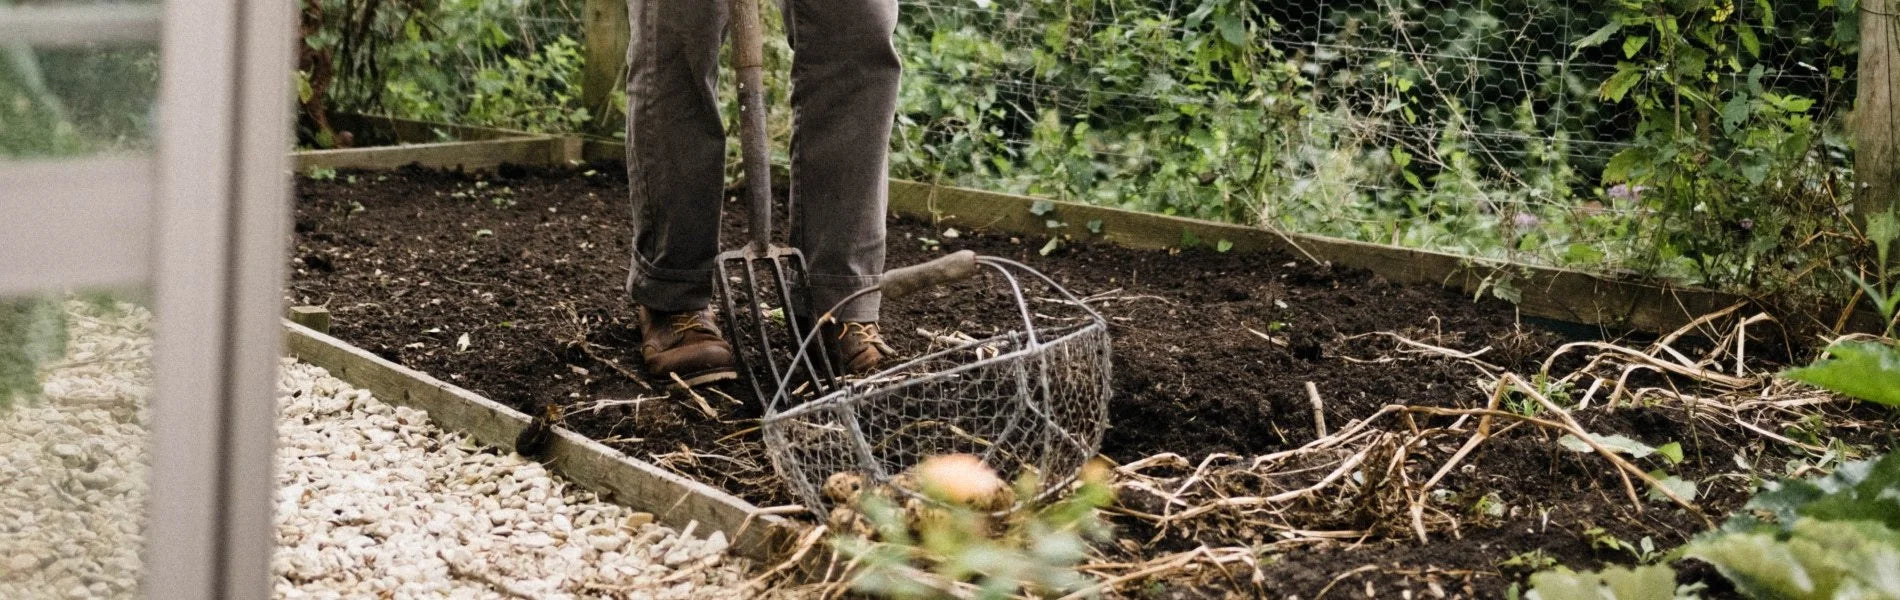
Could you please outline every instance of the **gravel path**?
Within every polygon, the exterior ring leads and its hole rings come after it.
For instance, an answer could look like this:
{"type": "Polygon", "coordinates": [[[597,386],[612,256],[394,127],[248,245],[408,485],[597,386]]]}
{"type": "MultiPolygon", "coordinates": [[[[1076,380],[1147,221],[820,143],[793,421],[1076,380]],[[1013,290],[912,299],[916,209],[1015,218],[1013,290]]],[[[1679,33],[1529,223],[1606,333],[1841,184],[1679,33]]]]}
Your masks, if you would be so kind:
{"type": "MultiPolygon", "coordinates": [[[[723,534],[701,537],[652,524],[652,516],[607,503],[555,477],[536,462],[478,447],[462,435],[439,430],[420,411],[390,406],[312,366],[285,360],[280,374],[278,549],[273,561],[277,598],[742,598],[749,564],[728,554],[723,534]]],[[[0,599],[136,598],[146,480],[145,398],[150,394],[150,313],[132,306],[109,310],[69,302],[73,339],[66,361],[49,369],[43,396],[0,414],[0,599]]]]}
{"type": "Polygon", "coordinates": [[[703,541],[650,523],[652,516],[595,500],[594,495],[553,477],[538,463],[481,449],[459,434],[444,434],[419,411],[388,405],[310,365],[286,361],[280,379],[284,413],[280,431],[279,550],[274,564],[281,598],[339,597],[565,598],[569,597],[662,598],[741,597],[746,561],[728,556],[725,537],[717,531],[703,541]]]}
{"type": "Polygon", "coordinates": [[[0,412],[0,599],[131,598],[137,594],[147,470],[145,398],[150,394],[150,312],[128,306],[110,309],[87,303],[69,302],[69,351],[61,363],[47,366],[43,394],[0,412]]]}

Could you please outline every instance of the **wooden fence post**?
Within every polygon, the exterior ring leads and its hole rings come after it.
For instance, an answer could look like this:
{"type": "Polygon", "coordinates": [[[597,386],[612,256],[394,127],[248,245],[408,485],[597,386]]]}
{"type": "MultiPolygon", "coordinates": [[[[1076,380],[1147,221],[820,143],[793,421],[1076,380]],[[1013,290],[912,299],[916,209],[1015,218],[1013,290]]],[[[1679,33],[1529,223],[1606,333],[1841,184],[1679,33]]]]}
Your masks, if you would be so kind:
{"type": "Polygon", "coordinates": [[[582,87],[584,107],[594,116],[587,131],[592,134],[610,136],[624,125],[623,107],[614,106],[613,91],[625,89],[625,64],[630,32],[628,0],[586,0],[584,13],[585,59],[582,87]]]}
{"type": "Polygon", "coordinates": [[[1900,0],[1860,0],[1860,53],[1858,67],[1858,94],[1855,112],[1856,148],[1856,168],[1859,185],[1855,195],[1857,220],[1863,222],[1868,216],[1886,211],[1895,206],[1900,189],[1900,106],[1896,106],[1896,96],[1900,93],[1900,29],[1900,0]]]}

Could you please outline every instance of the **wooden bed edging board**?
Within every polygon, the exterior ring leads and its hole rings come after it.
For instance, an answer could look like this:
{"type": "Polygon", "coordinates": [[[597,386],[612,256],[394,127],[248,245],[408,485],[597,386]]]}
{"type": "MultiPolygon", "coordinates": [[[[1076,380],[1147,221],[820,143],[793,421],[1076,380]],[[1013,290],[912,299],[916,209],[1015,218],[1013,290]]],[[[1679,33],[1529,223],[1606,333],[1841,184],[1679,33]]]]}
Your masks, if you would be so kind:
{"type": "MultiPolygon", "coordinates": [[[[725,533],[735,554],[768,564],[790,547],[802,528],[782,517],[759,514],[759,508],[734,496],[634,458],[566,429],[557,428],[558,437],[552,441],[543,459],[548,468],[614,502],[654,514],[657,521],[677,529],[697,520],[702,535],[718,530],[725,533]]],[[[516,438],[531,421],[527,415],[420,372],[396,364],[340,340],[285,320],[286,346],[291,357],[327,369],[331,375],[366,390],[385,402],[426,411],[441,428],[467,433],[477,442],[511,452],[516,438]]]]}
{"type": "Polygon", "coordinates": [[[492,168],[505,163],[523,165],[545,165],[565,163],[573,155],[578,154],[578,147],[571,138],[551,136],[534,136],[475,141],[450,142],[293,152],[296,168],[300,172],[315,168],[395,169],[412,164],[440,169],[481,169],[492,168]]]}
{"type": "MultiPolygon", "coordinates": [[[[1435,284],[1475,295],[1502,280],[1522,292],[1517,307],[1524,315],[1616,330],[1667,333],[1715,311],[1751,301],[1740,295],[1699,288],[1671,286],[1633,276],[1621,277],[1306,234],[1278,233],[1254,227],[1067,202],[1053,202],[1054,212],[1038,216],[1029,210],[1040,198],[893,179],[890,183],[890,212],[911,218],[949,220],[965,228],[992,228],[1027,236],[1045,236],[1055,232],[1086,240],[1098,240],[1135,248],[1159,249],[1177,247],[1188,233],[1210,245],[1226,239],[1235,251],[1275,250],[1298,258],[1304,253],[1326,262],[1369,271],[1398,283],[1435,284]],[[1088,231],[1087,222],[1102,220],[1100,234],[1088,231]],[[1068,225],[1055,231],[1045,225],[1052,218],[1068,225]]],[[[574,139],[580,160],[624,159],[624,144],[616,140],[588,137],[574,139]]],[[[1848,331],[1880,331],[1885,325],[1877,315],[1863,308],[1856,311],[1846,323],[1848,331]]],[[[1833,315],[1815,321],[1832,323],[1833,315]]]]}
{"type": "Polygon", "coordinates": [[[446,141],[478,141],[524,137],[541,137],[550,135],[518,130],[446,123],[358,113],[339,113],[331,115],[330,122],[333,128],[339,130],[350,130],[375,129],[391,134],[402,143],[426,143],[446,141]],[[441,139],[445,135],[452,139],[441,139]]]}
{"type": "Polygon", "coordinates": [[[1275,250],[1304,261],[1303,252],[1333,264],[1368,270],[1394,282],[1435,284],[1474,294],[1502,279],[1523,292],[1518,307],[1526,315],[1588,325],[1631,329],[1659,333],[1675,330],[1696,318],[1744,301],[1740,296],[1700,289],[1666,287],[1569,270],[1466,257],[1437,252],[1294,233],[1282,235],[1258,228],[1067,202],[1054,202],[1053,212],[1037,215],[1030,211],[1037,198],[895,180],[890,183],[890,211],[915,218],[946,220],[962,228],[992,228],[1029,236],[1065,234],[1084,240],[1099,240],[1129,247],[1154,249],[1178,247],[1187,233],[1211,245],[1222,239],[1232,243],[1234,251],[1275,250]],[[1100,234],[1090,232],[1084,224],[1100,219],[1100,234]],[[1067,227],[1048,229],[1049,219],[1067,223],[1067,227]]]}

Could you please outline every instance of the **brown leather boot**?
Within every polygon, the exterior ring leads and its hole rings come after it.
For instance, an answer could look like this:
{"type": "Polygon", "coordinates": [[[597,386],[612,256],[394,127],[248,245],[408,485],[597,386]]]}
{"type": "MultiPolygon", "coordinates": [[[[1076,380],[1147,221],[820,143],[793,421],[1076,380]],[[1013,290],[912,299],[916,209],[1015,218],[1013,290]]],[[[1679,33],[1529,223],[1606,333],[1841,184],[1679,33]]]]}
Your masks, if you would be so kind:
{"type": "Polygon", "coordinates": [[[737,378],[732,347],[722,337],[713,320],[710,308],[695,311],[669,312],[654,311],[642,306],[638,310],[643,341],[641,351],[648,374],[678,388],[681,382],[688,387],[737,378]]]}
{"type": "Polygon", "coordinates": [[[827,322],[824,333],[837,364],[843,368],[846,374],[860,376],[874,373],[884,359],[894,355],[895,351],[882,340],[876,322],[846,322],[841,324],[827,322]]]}

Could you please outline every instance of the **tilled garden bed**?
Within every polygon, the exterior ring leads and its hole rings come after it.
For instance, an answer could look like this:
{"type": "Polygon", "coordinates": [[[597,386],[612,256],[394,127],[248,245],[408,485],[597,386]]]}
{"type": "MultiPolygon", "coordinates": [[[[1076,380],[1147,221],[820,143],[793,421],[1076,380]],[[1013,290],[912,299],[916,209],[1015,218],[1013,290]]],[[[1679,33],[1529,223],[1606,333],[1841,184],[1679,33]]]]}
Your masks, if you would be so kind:
{"type": "MultiPolygon", "coordinates": [[[[1584,333],[1526,322],[1504,301],[1388,282],[1368,274],[1271,254],[1143,251],[1072,241],[1058,245],[986,230],[983,223],[891,221],[890,264],[896,267],[964,248],[1029,262],[1092,303],[1112,321],[1115,394],[1103,454],[1126,467],[1115,522],[1122,534],[1095,570],[1105,577],[1152,571],[1120,582],[1121,595],[1188,595],[1493,597],[1534,569],[1560,564],[1580,568],[1652,558],[1642,548],[1669,548],[1739,506],[1750,484],[1745,464],[1772,469],[1824,451],[1832,437],[1884,444],[1885,428],[1860,422],[1816,394],[1754,406],[1746,397],[1770,398],[1758,349],[1736,344],[1732,333],[1772,328],[1738,313],[1712,319],[1698,331],[1718,344],[1686,337],[1622,346],[1568,346],[1584,333]],[[1567,427],[1681,450],[1620,459],[1628,467],[1557,442],[1567,427]],[[1649,491],[1645,471],[1696,482],[1695,513],[1649,491]],[[1526,392],[1492,393],[1519,372],[1526,392]],[[1316,428],[1315,404],[1331,427],[1324,437],[1316,428]]],[[[330,180],[299,180],[291,303],[326,305],[335,316],[333,335],[535,415],[549,401],[566,406],[564,426],[765,506],[789,502],[764,455],[740,384],[692,395],[666,393],[639,373],[638,340],[625,292],[630,217],[621,167],[601,165],[571,170],[504,169],[480,176],[426,171],[345,172],[330,180]]],[[[899,350],[919,351],[937,334],[981,335],[1010,324],[1006,304],[977,281],[885,306],[885,330],[899,350]]],[[[728,226],[744,216],[729,200],[728,226]]]]}

